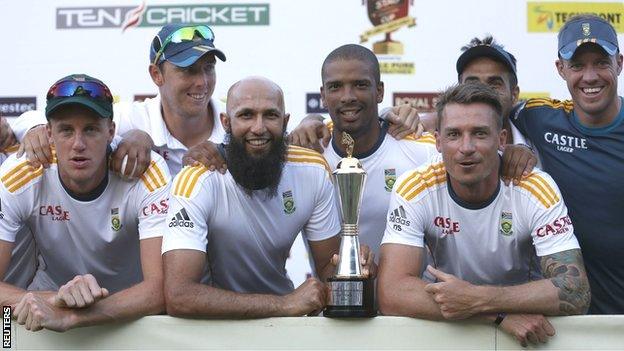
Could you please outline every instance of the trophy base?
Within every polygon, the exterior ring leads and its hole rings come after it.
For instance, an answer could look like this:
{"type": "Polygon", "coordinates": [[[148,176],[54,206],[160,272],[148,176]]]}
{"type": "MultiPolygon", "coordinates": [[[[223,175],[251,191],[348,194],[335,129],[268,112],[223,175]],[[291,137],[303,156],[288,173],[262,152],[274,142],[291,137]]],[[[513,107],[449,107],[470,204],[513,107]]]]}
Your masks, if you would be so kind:
{"type": "Polygon", "coordinates": [[[404,46],[401,42],[387,41],[381,41],[373,44],[373,53],[378,54],[403,55],[404,51],[404,46]]]}
{"type": "Polygon", "coordinates": [[[330,301],[324,311],[323,316],[331,318],[361,318],[374,317],[378,314],[375,307],[374,288],[374,279],[362,278],[341,278],[334,277],[327,279],[330,286],[330,301]]]}

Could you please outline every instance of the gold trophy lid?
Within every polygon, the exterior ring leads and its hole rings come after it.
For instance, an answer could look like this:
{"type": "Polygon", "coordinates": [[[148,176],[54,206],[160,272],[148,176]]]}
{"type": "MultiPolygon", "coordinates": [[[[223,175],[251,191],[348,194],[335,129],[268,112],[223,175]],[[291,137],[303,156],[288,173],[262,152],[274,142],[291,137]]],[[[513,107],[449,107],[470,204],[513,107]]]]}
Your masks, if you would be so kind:
{"type": "Polygon", "coordinates": [[[347,157],[341,159],[338,164],[335,172],[334,170],[334,174],[347,173],[365,173],[361,164],[359,160],[353,157],[354,139],[347,133],[343,131],[342,134],[342,144],[346,146],[347,157]]]}

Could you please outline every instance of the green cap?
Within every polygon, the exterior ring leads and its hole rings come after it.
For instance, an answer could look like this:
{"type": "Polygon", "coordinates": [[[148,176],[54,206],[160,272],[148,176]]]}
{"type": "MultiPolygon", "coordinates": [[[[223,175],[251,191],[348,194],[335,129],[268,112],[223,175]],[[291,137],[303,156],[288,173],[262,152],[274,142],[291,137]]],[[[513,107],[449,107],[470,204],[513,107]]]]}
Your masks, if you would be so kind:
{"type": "Polygon", "coordinates": [[[100,80],[84,74],[73,74],[56,81],[49,90],[47,96],[47,103],[45,111],[46,118],[50,120],[50,115],[60,107],[72,104],[77,104],[82,105],[90,109],[103,118],[113,118],[113,99],[109,88],[100,80]]]}

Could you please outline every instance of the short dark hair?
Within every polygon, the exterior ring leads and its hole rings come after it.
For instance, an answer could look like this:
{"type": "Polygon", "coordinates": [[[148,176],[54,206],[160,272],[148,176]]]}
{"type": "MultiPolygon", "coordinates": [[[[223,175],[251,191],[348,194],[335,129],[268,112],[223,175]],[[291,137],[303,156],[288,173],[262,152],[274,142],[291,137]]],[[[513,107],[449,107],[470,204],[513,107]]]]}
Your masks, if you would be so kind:
{"type": "Polygon", "coordinates": [[[374,78],[376,83],[380,83],[380,69],[378,59],[372,51],[363,46],[355,44],[346,44],[334,49],[324,60],[321,71],[322,80],[324,83],[325,68],[330,63],[339,60],[357,60],[368,63],[373,72],[374,78]]]}
{"type": "Polygon", "coordinates": [[[502,116],[502,105],[499,99],[498,93],[489,86],[479,82],[470,82],[451,86],[439,95],[436,105],[437,117],[437,128],[439,132],[441,125],[444,110],[446,106],[453,103],[465,105],[476,103],[483,103],[488,105],[495,111],[496,115],[495,121],[498,131],[502,128],[503,123],[502,116]]]}
{"type": "MultiPolygon", "coordinates": [[[[469,43],[463,46],[460,50],[464,53],[469,50],[477,47],[484,46],[491,47],[500,52],[498,55],[489,55],[479,56],[482,57],[487,57],[503,64],[507,69],[510,79],[510,90],[517,86],[518,82],[517,75],[515,70],[517,65],[517,60],[514,55],[505,50],[503,45],[498,43],[493,37],[492,35],[488,35],[482,39],[475,37],[471,39],[469,43]],[[502,54],[508,57],[498,57],[502,54]]],[[[468,65],[470,61],[480,57],[475,57],[471,60],[466,62],[464,66],[468,65]]],[[[463,74],[463,70],[459,75],[463,74]]]]}

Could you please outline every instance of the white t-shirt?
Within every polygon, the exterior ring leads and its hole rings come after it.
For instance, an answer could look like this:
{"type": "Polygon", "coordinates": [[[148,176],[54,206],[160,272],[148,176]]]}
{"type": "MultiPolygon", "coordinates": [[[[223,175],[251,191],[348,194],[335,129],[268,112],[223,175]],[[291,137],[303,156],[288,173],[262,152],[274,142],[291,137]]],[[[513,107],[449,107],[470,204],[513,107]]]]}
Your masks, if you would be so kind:
{"type": "MultiPolygon", "coordinates": [[[[36,252],[34,240],[30,228],[24,227],[16,235],[15,245],[13,247],[11,259],[3,280],[5,282],[21,288],[26,288],[31,282],[36,270],[36,252]]],[[[0,153],[0,165],[13,153],[17,151],[18,147],[17,145],[0,153]]],[[[0,221],[4,216],[2,209],[3,206],[10,206],[10,204],[2,203],[0,198],[0,221]]]]}
{"type": "Polygon", "coordinates": [[[55,290],[79,274],[93,274],[101,286],[114,293],[142,281],[139,240],[161,236],[168,206],[167,198],[171,181],[167,166],[160,155],[152,153],[151,165],[139,180],[127,181],[109,171],[106,189],[95,199],[88,201],[80,201],[69,195],[60,181],[56,157],[48,169],[30,167],[24,157],[10,156],[0,168],[0,202],[11,205],[2,207],[3,217],[0,221],[0,240],[16,242],[16,234],[25,227],[32,229],[39,254],[39,266],[29,290],[55,290]]]}
{"type": "MultiPolygon", "coordinates": [[[[114,104],[114,121],[116,124],[116,134],[121,135],[132,129],[137,129],[147,132],[151,137],[154,143],[154,150],[162,156],[167,163],[170,172],[174,175],[178,173],[182,168],[182,158],[189,149],[172,135],[167,128],[161,112],[161,102],[160,95],[153,98],[148,98],[141,102],[123,103],[114,104]]],[[[208,140],[218,144],[223,142],[226,133],[221,123],[219,116],[224,109],[221,103],[214,98],[209,101],[214,120],[212,134],[208,140]]]]}
{"type": "MultiPolygon", "coordinates": [[[[355,155],[361,163],[367,174],[362,201],[358,226],[360,231],[359,237],[360,243],[368,245],[375,254],[376,259],[378,262],[381,241],[386,224],[386,216],[392,188],[398,176],[409,170],[416,168],[425,163],[432,157],[438,155],[435,145],[435,139],[432,135],[427,134],[418,139],[408,137],[402,140],[397,140],[387,134],[386,129],[382,128],[377,145],[366,155],[355,155]]],[[[323,154],[329,164],[332,171],[336,169],[338,162],[347,155],[339,155],[333,137],[330,144],[325,150],[323,154]]],[[[330,122],[329,127],[333,127],[330,122]]]]}
{"type": "Polygon", "coordinates": [[[557,186],[548,174],[536,169],[517,186],[505,184],[499,180],[499,187],[491,199],[480,205],[468,204],[457,197],[449,185],[445,168],[439,159],[408,173],[399,178],[393,191],[387,216],[387,224],[382,244],[391,243],[430,248],[435,268],[475,284],[511,285],[523,283],[534,279],[536,255],[540,257],[567,250],[579,248],[567,210],[557,186]]]}
{"type": "Polygon", "coordinates": [[[328,166],[323,157],[315,151],[289,145],[276,197],[268,197],[265,191],[254,191],[250,197],[228,172],[224,175],[201,166],[184,168],[175,178],[171,190],[169,216],[163,242],[163,253],[178,249],[189,249],[207,252],[210,261],[213,283],[216,287],[243,293],[262,293],[283,295],[293,291],[294,287],[285,270],[285,263],[292,245],[300,230],[309,241],[320,241],[337,235],[340,230],[339,216],[328,166]]]}

